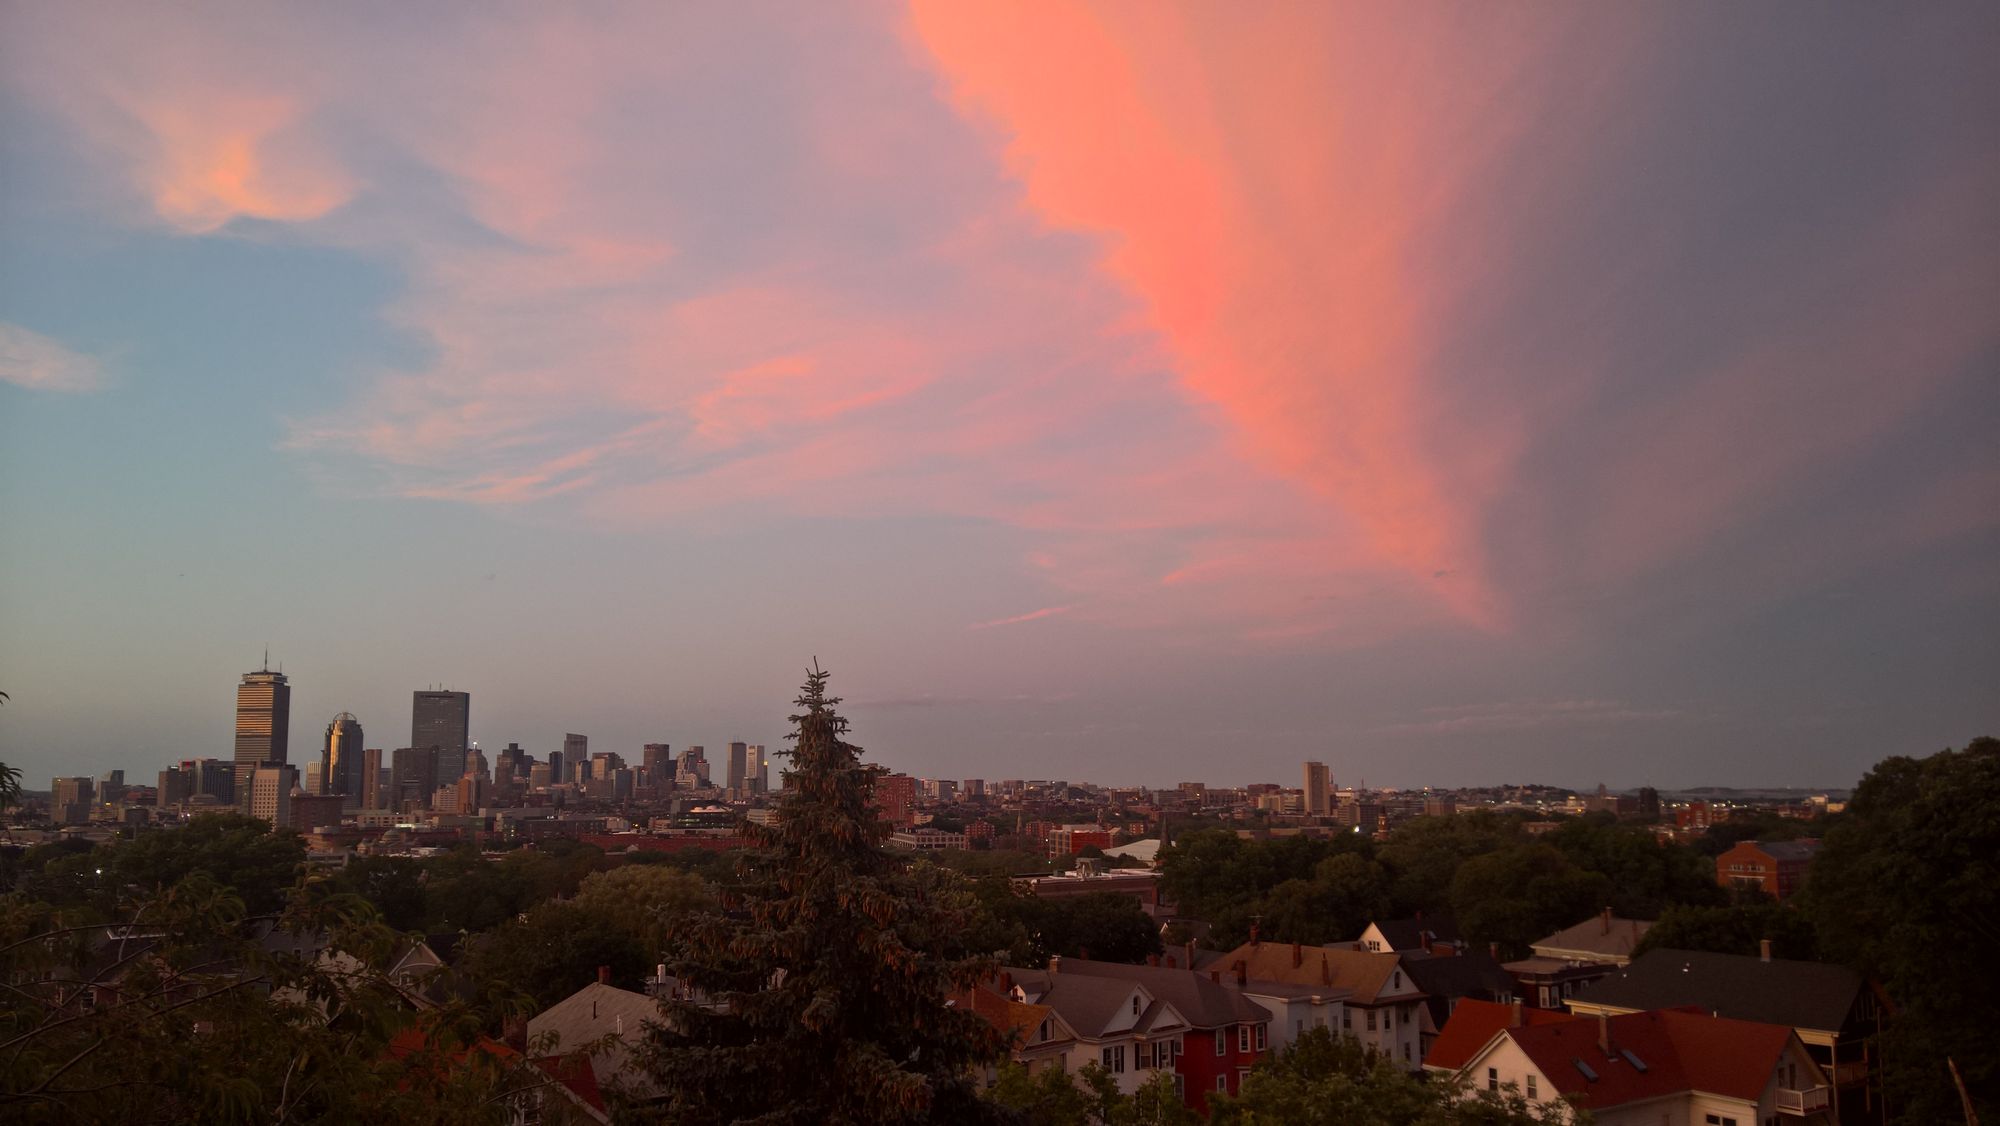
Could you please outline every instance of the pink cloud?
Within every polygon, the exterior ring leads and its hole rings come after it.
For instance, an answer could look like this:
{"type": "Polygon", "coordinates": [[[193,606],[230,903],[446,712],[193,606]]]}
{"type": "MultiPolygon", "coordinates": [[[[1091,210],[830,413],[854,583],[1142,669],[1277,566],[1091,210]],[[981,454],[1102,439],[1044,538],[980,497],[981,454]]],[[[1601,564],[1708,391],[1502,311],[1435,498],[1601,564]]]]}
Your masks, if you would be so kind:
{"type": "Polygon", "coordinates": [[[1018,615],[974,623],[966,627],[971,630],[982,630],[1031,622],[1065,614],[1075,608],[1067,605],[1045,607],[1018,615]]]}

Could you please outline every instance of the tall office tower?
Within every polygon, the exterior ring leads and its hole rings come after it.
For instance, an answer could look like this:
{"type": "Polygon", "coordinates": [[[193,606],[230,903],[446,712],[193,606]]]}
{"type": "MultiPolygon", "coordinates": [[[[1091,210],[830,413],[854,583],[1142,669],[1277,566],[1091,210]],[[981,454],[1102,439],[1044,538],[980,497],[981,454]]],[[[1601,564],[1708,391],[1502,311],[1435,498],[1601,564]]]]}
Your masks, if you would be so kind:
{"type": "Polygon", "coordinates": [[[491,784],[492,778],[484,752],[475,745],[468,753],[465,772],[461,777],[473,777],[491,784]]]}
{"type": "Polygon", "coordinates": [[[707,787],[709,780],[709,766],[705,758],[705,748],[700,745],[690,745],[681,753],[677,775],[677,784],[691,788],[707,787]]]}
{"type": "MultiPolygon", "coordinates": [[[[327,726],[321,758],[321,790],[306,787],[310,793],[343,795],[359,801],[363,784],[362,771],[363,731],[359,722],[351,713],[341,712],[327,726]]],[[[356,804],[350,803],[346,808],[357,808],[356,804]]]]}
{"type": "Polygon", "coordinates": [[[463,774],[469,741],[469,693],[441,690],[421,690],[413,693],[411,748],[434,748],[433,778],[454,781],[463,774]]]}
{"type": "Polygon", "coordinates": [[[750,781],[752,792],[761,794],[770,792],[770,764],[765,745],[758,744],[749,746],[750,764],[750,781]]]}
{"type": "Polygon", "coordinates": [[[748,772],[747,755],[747,744],[740,742],[730,742],[728,746],[727,777],[727,789],[733,794],[741,794],[744,789],[748,772]]]}
{"type": "Polygon", "coordinates": [[[215,798],[218,803],[225,805],[234,805],[236,800],[234,764],[211,758],[183,762],[182,769],[192,771],[193,779],[190,785],[190,797],[204,794],[215,798]]]}
{"type": "Polygon", "coordinates": [[[1328,768],[1323,762],[1306,761],[1304,765],[1304,812],[1310,816],[1322,817],[1328,814],[1330,789],[1328,768]]]}
{"type": "Polygon", "coordinates": [[[494,780],[497,785],[507,785],[515,783],[527,772],[529,759],[525,751],[517,743],[511,742],[496,755],[494,770],[494,780]]]}
{"type": "Polygon", "coordinates": [[[359,790],[354,796],[358,799],[358,808],[370,810],[382,809],[381,763],[382,753],[381,748],[365,748],[360,755],[359,790]]]}
{"type": "Polygon", "coordinates": [[[559,784],[566,780],[565,772],[566,762],[564,753],[560,751],[550,752],[548,763],[548,779],[546,784],[559,784]]]}
{"type": "Polygon", "coordinates": [[[650,785],[671,787],[673,779],[674,765],[670,745],[665,743],[650,743],[642,745],[642,765],[650,785]]]}
{"type": "Polygon", "coordinates": [[[547,763],[534,763],[528,768],[527,777],[527,783],[530,789],[545,789],[551,782],[551,765],[547,763]]]}
{"type": "Polygon", "coordinates": [[[177,767],[169,767],[159,772],[157,788],[156,806],[163,810],[184,804],[192,794],[193,772],[177,767]]]}
{"type": "Polygon", "coordinates": [[[986,796],[986,782],[982,779],[964,779],[962,785],[962,790],[967,798],[973,800],[983,800],[986,796]]]}
{"type": "Polygon", "coordinates": [[[428,747],[398,748],[392,755],[392,787],[390,808],[401,810],[413,802],[419,807],[428,808],[437,785],[435,772],[437,759],[433,749],[428,747]]]}
{"type": "Polygon", "coordinates": [[[264,764],[255,769],[251,777],[250,816],[267,821],[275,828],[292,826],[292,792],[299,787],[297,769],[287,764],[264,764]]]}
{"type": "Polygon", "coordinates": [[[268,670],[268,657],[265,668],[242,675],[237,694],[234,753],[233,758],[237,800],[246,800],[250,775],[259,765],[288,763],[288,741],[290,690],[285,674],[268,670]]]}
{"type": "Polygon", "coordinates": [[[320,796],[327,794],[324,768],[326,764],[320,760],[307,762],[301,785],[307,795],[320,796]]]}
{"type": "Polygon", "coordinates": [[[589,757],[587,736],[573,733],[566,733],[564,737],[563,750],[563,758],[568,774],[559,779],[565,781],[575,778],[580,781],[587,779],[587,765],[589,757]]]}

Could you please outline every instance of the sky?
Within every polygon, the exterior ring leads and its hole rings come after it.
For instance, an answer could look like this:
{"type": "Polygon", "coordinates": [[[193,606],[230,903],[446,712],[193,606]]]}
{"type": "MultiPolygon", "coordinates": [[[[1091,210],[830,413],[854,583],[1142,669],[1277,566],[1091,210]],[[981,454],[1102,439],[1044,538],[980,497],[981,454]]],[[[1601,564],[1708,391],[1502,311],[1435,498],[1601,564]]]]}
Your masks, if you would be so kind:
{"type": "Polygon", "coordinates": [[[918,776],[1297,784],[1302,759],[1327,761],[1339,785],[1851,786],[1873,762],[2000,732],[2000,265],[2000,9],[1992,5],[1004,4],[41,4],[0,1],[0,690],[0,756],[39,788],[50,776],[230,755],[235,681],[269,656],[292,679],[292,761],[305,762],[335,712],[355,712],[371,746],[403,746],[413,689],[469,690],[474,738],[547,754],[572,730],[636,760],[642,742],[779,744],[806,665],[824,664],[870,758],[918,776]]]}

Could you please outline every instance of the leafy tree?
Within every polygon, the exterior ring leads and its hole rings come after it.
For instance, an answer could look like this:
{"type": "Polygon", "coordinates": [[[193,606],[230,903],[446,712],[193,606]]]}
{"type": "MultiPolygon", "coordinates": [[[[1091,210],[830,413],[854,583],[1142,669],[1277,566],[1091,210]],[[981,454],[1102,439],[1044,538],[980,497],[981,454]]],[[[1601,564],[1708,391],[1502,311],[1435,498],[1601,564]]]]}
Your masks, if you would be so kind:
{"type": "Polygon", "coordinates": [[[1657,948],[1691,950],[1742,955],[1759,955],[1764,938],[1773,941],[1773,957],[1807,961],[1817,958],[1817,942],[1812,919],[1801,910],[1776,904],[1760,904],[1711,907],[1669,906],[1636,946],[1635,955],[1657,948]]]}
{"type": "Polygon", "coordinates": [[[1462,814],[1416,818],[1392,830],[1377,850],[1378,856],[1391,876],[1394,914],[1404,917],[1420,910],[1434,913],[1450,907],[1452,882],[1460,866],[1470,860],[1524,841],[1519,818],[1504,817],[1484,809],[1462,814]]]}
{"type": "Polygon", "coordinates": [[[1210,1096],[1210,1121],[1218,1126],[1566,1126],[1588,1122],[1588,1116],[1563,1103],[1534,1104],[1515,1092],[1469,1094],[1461,1084],[1423,1081],[1358,1041],[1315,1027],[1278,1054],[1261,1061],[1235,1096],[1219,1093],[1210,1096]]]}
{"type": "Polygon", "coordinates": [[[95,867],[104,869],[107,883],[130,887],[142,895],[172,887],[195,872],[206,873],[212,880],[233,890],[252,914],[271,914],[283,905],[287,892],[303,872],[305,857],[304,839],[289,829],[274,829],[263,820],[234,813],[198,815],[184,826],[142,833],[129,842],[101,847],[91,858],[95,867]]]}
{"type": "Polygon", "coordinates": [[[701,999],[666,1003],[664,1025],[652,1026],[640,1058],[666,1096],[650,1113],[676,1123],[872,1123],[975,1122],[995,1116],[993,1105],[975,1097],[969,1076],[1005,1051],[999,1033],[974,1014],[947,1004],[948,993],[973,986],[993,965],[965,942],[978,907],[962,879],[927,863],[908,868],[880,848],[889,832],[871,801],[880,766],[864,765],[826,688],[827,673],[814,668],[798,700],[791,760],[774,825],[747,827],[761,846],[747,859],[721,910],[702,913],[672,928],[669,969],[701,999]]]}
{"type": "Polygon", "coordinates": [[[1133,898],[1113,892],[1043,899],[1016,888],[1009,879],[991,878],[975,884],[975,893],[986,917],[979,926],[980,948],[1002,951],[1009,964],[1040,967],[1053,955],[1138,964],[1162,950],[1156,925],[1133,898]]]}
{"type": "Polygon", "coordinates": [[[1536,939],[1594,914],[1610,895],[1610,882],[1604,875],[1578,868],[1552,845],[1530,842],[1476,857],[1462,864],[1452,882],[1451,901],[1462,932],[1474,942],[1499,942],[1505,953],[1522,954],[1536,939]]]}
{"type": "Polygon", "coordinates": [[[1813,918],[1824,952],[1881,982],[1898,1009],[1882,1039],[1885,1100],[1893,1120],[1909,1123],[1959,1121],[1963,1118],[1946,1061],[1955,1060],[1981,1120],[2000,1118],[2000,1040],[1991,1035],[1990,1016],[2000,1004],[2000,974],[1993,973],[1989,954],[2000,942],[2000,740],[1980,737],[1961,749],[1917,759],[1899,755],[1877,763],[1854,792],[1843,820],[1832,827],[1810,870],[1802,904],[1813,918]]]}
{"type": "Polygon", "coordinates": [[[599,967],[609,966],[613,985],[637,990],[653,966],[657,948],[647,946],[638,934],[646,924],[600,905],[591,907],[565,902],[546,902],[533,907],[519,920],[510,919],[470,942],[463,960],[463,981],[481,998],[490,1023],[492,1016],[540,1011],[596,980],[599,967]]]}
{"type": "Polygon", "coordinates": [[[701,877],[672,867],[656,866],[627,866],[589,875],[581,883],[572,901],[577,908],[616,921],[617,927],[634,937],[650,958],[665,950],[670,929],[681,918],[715,906],[715,891],[701,877]]]}
{"type": "Polygon", "coordinates": [[[1382,865],[1355,852],[1332,856],[1317,864],[1310,879],[1292,879],[1275,887],[1262,903],[1262,933],[1275,941],[1304,943],[1315,945],[1350,940],[1361,934],[1371,920],[1384,915],[1389,908],[1388,877],[1382,865]]]}
{"type": "Polygon", "coordinates": [[[423,862],[412,858],[395,856],[353,857],[332,879],[339,888],[357,895],[374,905],[386,924],[400,931],[418,931],[426,925],[430,913],[423,862]]]}
{"type": "Polygon", "coordinates": [[[1716,905],[1726,902],[1727,892],[1716,884],[1713,859],[1679,844],[1659,842],[1649,828],[1612,821],[1585,819],[1566,823],[1543,838],[1579,868],[1605,875],[1611,886],[1607,902],[1620,917],[1653,919],[1671,904],[1716,905]]]}
{"type": "Polygon", "coordinates": [[[985,1097],[996,1105],[1012,1112],[1023,1126],[1090,1126],[1095,1105],[1093,1097],[1064,1070],[1057,1067],[1047,1067],[1032,1076],[1020,1063],[1008,1062],[1001,1066],[996,1082],[985,1097]]]}

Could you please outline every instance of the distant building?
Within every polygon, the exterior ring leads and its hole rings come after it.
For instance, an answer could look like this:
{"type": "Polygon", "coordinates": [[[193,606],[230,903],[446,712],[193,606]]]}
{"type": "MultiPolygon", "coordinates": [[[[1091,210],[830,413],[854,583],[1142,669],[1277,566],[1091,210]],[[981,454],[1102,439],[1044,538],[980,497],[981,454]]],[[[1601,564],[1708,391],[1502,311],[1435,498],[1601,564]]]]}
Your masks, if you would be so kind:
{"type": "Polygon", "coordinates": [[[1065,825],[1052,830],[1049,835],[1049,855],[1053,857],[1078,854],[1083,848],[1094,846],[1101,850],[1111,847],[1115,835],[1113,831],[1093,824],[1065,825]]]}
{"type": "Polygon", "coordinates": [[[968,846],[968,836],[962,832],[953,833],[924,827],[892,833],[887,841],[890,846],[921,851],[933,851],[947,849],[965,850],[968,846]]]}
{"type": "Polygon", "coordinates": [[[914,824],[914,810],[916,798],[916,780],[910,776],[903,774],[890,774],[876,778],[874,789],[874,799],[883,819],[892,826],[902,827],[914,824]]]}
{"type": "Polygon", "coordinates": [[[365,748],[361,754],[361,765],[359,773],[360,789],[358,793],[358,808],[375,810],[383,808],[381,801],[382,752],[380,748],[365,748]]]}
{"type": "Polygon", "coordinates": [[[94,781],[87,776],[54,778],[51,787],[51,811],[56,822],[72,824],[86,822],[94,802],[94,781]]]}
{"type": "Polygon", "coordinates": [[[642,745],[642,767],[646,773],[648,784],[658,787],[671,788],[674,783],[675,767],[670,745],[666,743],[650,743],[642,745]]]}
{"type": "Polygon", "coordinates": [[[469,693],[443,690],[421,690],[413,693],[411,748],[431,748],[434,759],[432,777],[455,780],[463,774],[465,767],[464,759],[469,745],[469,693]]]}
{"type": "Polygon", "coordinates": [[[744,792],[748,772],[747,745],[741,742],[730,742],[728,746],[727,775],[727,789],[733,794],[740,794],[744,792]]]}
{"type": "Polygon", "coordinates": [[[392,758],[392,788],[389,807],[400,810],[410,808],[428,808],[437,787],[436,769],[437,759],[431,747],[413,747],[395,749],[392,758]]]}
{"type": "Polygon", "coordinates": [[[1758,890],[1782,903],[1803,887],[1811,864],[1820,847],[1818,839],[1786,841],[1742,841],[1717,857],[1715,862],[1718,886],[1735,890],[1758,890]]]}
{"type": "Polygon", "coordinates": [[[770,760],[765,745],[758,744],[749,746],[750,766],[750,783],[753,793],[765,794],[770,792],[770,760]]]}
{"type": "Polygon", "coordinates": [[[587,780],[589,755],[587,735],[567,732],[564,736],[560,767],[555,773],[555,782],[582,781],[587,780]]]}
{"type": "Polygon", "coordinates": [[[1543,938],[1532,945],[1533,953],[1539,957],[1565,961],[1623,966],[1629,964],[1634,949],[1653,922],[1615,917],[1607,906],[1599,915],[1543,938]]]}
{"type": "Polygon", "coordinates": [[[335,716],[327,727],[321,758],[321,775],[323,788],[312,792],[348,796],[352,801],[351,807],[359,804],[364,786],[362,754],[364,738],[361,725],[353,714],[343,711],[335,716]]]}
{"type": "Polygon", "coordinates": [[[1323,817],[1328,814],[1330,792],[1329,773],[1326,764],[1308,760],[1304,765],[1304,780],[1303,791],[1304,811],[1308,816],[1323,817]]]}
{"type": "Polygon", "coordinates": [[[258,766],[251,775],[248,808],[249,815],[268,822],[275,828],[291,827],[293,823],[292,801],[295,790],[300,790],[298,770],[287,764],[258,766]]]}
{"type": "Polygon", "coordinates": [[[286,675],[266,668],[243,674],[237,692],[233,762],[237,796],[240,801],[248,788],[249,778],[258,766],[288,763],[288,742],[290,691],[286,675]]]}

